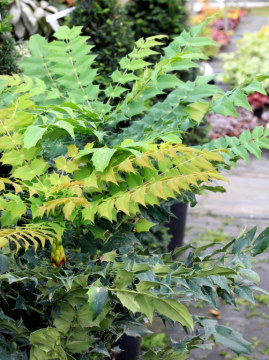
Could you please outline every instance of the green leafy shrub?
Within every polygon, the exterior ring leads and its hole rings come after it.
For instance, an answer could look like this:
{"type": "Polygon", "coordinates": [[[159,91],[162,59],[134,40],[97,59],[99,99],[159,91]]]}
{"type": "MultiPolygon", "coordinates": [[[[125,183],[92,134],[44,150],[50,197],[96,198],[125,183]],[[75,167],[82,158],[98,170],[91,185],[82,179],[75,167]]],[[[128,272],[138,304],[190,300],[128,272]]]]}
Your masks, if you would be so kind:
{"type": "Polygon", "coordinates": [[[12,37],[10,33],[11,29],[11,25],[10,22],[11,18],[8,14],[7,8],[8,0],[2,0],[0,6],[0,15],[2,16],[2,20],[0,20],[0,74],[9,74],[18,72],[18,69],[16,63],[17,58],[17,54],[15,48],[15,42],[12,37]]]}
{"type": "Polygon", "coordinates": [[[144,360],[186,358],[193,348],[208,348],[212,342],[219,342],[239,354],[250,352],[250,344],[231,328],[219,325],[217,321],[190,315],[186,304],[200,299],[214,308],[218,297],[235,306],[236,296],[253,301],[253,290],[260,290],[254,283],[260,279],[253,271],[247,254],[258,255],[268,248],[268,228],[254,241],[255,228],[219,248],[207,249],[213,244],[197,248],[189,244],[176,251],[177,261],[168,253],[150,252],[138,235],[148,232],[160,216],[160,205],[168,199],[180,197],[185,201],[191,201],[200,192],[224,190],[214,180],[226,180],[220,173],[221,168],[232,166],[239,158],[248,159],[249,152],[259,157],[262,148],[269,148],[268,131],[257,127],[251,134],[248,130],[236,138],[220,139],[198,148],[184,146],[180,138],[182,133],[199,122],[209,110],[225,114],[234,114],[236,104],[249,108],[246,93],[263,89],[257,81],[224,94],[217,86],[208,84],[209,77],[198,77],[192,82],[182,82],[171,71],[196,66],[194,60],[204,57],[199,48],[200,44],[212,44],[212,40],[198,37],[203,26],[194,27],[190,33],[185,32],[164,49],[164,57],[157,63],[152,65],[143,59],[155,54],[152,48],[161,45],[162,36],[137,41],[134,50],[120,61],[120,70],[113,71],[110,84],[102,89],[95,82],[97,70],[91,67],[96,56],[89,54],[91,46],[85,44],[89,38],[80,36],[81,27],[70,28],[63,26],[55,33],[56,40],[50,43],[37,34],[30,39],[31,57],[22,60],[23,75],[0,76],[0,117],[2,165],[10,167],[8,176],[0,178],[1,197],[0,264],[1,280],[0,355],[4,357],[38,360],[97,359],[113,358],[118,349],[114,344],[123,333],[139,336],[147,332],[146,324],[153,321],[154,314],[170,324],[180,323],[187,336],[178,344],[172,344],[164,350],[147,350],[140,355],[144,360]],[[148,100],[165,93],[167,88],[170,92],[163,102],[147,107],[148,100]],[[127,82],[133,85],[128,89],[124,86],[127,82]],[[127,122],[129,126],[121,128],[121,124],[127,122]],[[110,103],[116,97],[117,103],[110,103]]]}
{"type": "Polygon", "coordinates": [[[68,24],[71,26],[83,26],[83,34],[90,37],[88,43],[94,46],[93,52],[97,55],[96,59],[100,73],[104,76],[110,75],[116,68],[120,59],[132,50],[134,43],[132,32],[125,13],[124,7],[120,5],[119,0],[76,0],[75,4],[76,10],[71,13],[68,24]]]}
{"type": "Polygon", "coordinates": [[[127,11],[130,19],[136,40],[142,37],[148,37],[163,34],[167,35],[172,38],[180,34],[187,26],[187,19],[186,0],[129,0],[126,5],[127,11]]]}
{"type": "MultiPolygon", "coordinates": [[[[251,81],[255,79],[257,75],[269,72],[268,71],[269,65],[269,59],[267,46],[269,42],[269,27],[265,27],[256,33],[248,33],[244,35],[244,37],[237,42],[237,50],[234,52],[221,55],[222,61],[223,73],[221,76],[222,81],[231,83],[231,85],[236,85],[244,83],[245,79],[249,79],[251,81]]],[[[267,91],[269,87],[269,81],[265,78],[264,84],[267,91]]]]}

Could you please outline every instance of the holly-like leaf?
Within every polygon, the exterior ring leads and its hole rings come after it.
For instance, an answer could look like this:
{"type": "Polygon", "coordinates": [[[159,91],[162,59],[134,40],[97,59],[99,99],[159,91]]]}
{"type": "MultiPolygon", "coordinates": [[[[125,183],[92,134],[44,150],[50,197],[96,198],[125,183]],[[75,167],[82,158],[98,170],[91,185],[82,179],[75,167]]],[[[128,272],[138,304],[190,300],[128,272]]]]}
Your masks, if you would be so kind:
{"type": "Polygon", "coordinates": [[[209,110],[210,107],[209,103],[202,102],[198,100],[196,102],[187,106],[186,109],[187,113],[189,114],[190,118],[194,120],[199,124],[203,118],[209,110]]]}
{"type": "Polygon", "coordinates": [[[243,234],[237,238],[233,246],[233,253],[236,254],[237,254],[248,246],[252,241],[255,235],[257,228],[257,226],[256,226],[250,230],[246,233],[243,234]]]}
{"type": "Polygon", "coordinates": [[[28,126],[24,134],[24,146],[26,149],[30,149],[30,148],[35,146],[45,133],[47,130],[47,128],[46,127],[42,127],[35,125],[30,125],[32,126],[28,126]]]}
{"type": "Polygon", "coordinates": [[[239,118],[239,116],[237,112],[235,111],[233,102],[230,99],[227,95],[223,95],[213,103],[213,105],[212,109],[214,112],[214,113],[223,115],[228,116],[232,116],[236,118],[239,118]]]}
{"type": "Polygon", "coordinates": [[[152,222],[151,222],[144,218],[142,218],[135,224],[134,228],[135,228],[137,232],[142,232],[146,231],[145,232],[149,231],[150,228],[156,224],[152,222]]]}
{"type": "Polygon", "coordinates": [[[116,150],[114,149],[104,148],[100,148],[96,150],[95,150],[93,155],[92,158],[92,162],[96,170],[101,172],[105,170],[109,163],[112,157],[116,150]]]}
{"type": "Polygon", "coordinates": [[[266,91],[265,91],[263,86],[262,86],[261,82],[255,80],[243,89],[248,94],[254,93],[256,92],[260,93],[264,95],[267,95],[266,91]]]}
{"type": "Polygon", "coordinates": [[[252,250],[253,254],[253,256],[257,256],[257,255],[262,253],[269,248],[269,227],[268,227],[260,234],[254,242],[252,250]]]}
{"type": "Polygon", "coordinates": [[[104,287],[99,287],[92,285],[89,289],[87,293],[88,297],[90,316],[91,315],[93,322],[98,316],[98,315],[102,313],[104,309],[104,307],[108,297],[108,293],[106,288],[104,287]]]}

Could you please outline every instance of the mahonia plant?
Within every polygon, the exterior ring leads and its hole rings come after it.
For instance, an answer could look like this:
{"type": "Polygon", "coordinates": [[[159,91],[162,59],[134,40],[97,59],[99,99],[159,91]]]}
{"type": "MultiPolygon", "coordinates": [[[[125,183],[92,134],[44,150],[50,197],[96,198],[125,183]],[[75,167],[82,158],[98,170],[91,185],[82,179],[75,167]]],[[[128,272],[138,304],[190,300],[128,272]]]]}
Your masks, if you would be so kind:
{"type": "Polygon", "coordinates": [[[209,340],[236,338],[239,345],[223,343],[238,353],[249,353],[250,346],[238,333],[211,320],[191,315],[183,302],[200,299],[216,308],[216,296],[235,306],[235,295],[244,298],[258,287],[249,283],[242,268],[250,268],[250,262],[242,259],[240,252],[247,249],[257,256],[268,248],[268,229],[254,241],[255,230],[245,234],[209,255],[204,254],[205,248],[195,249],[190,244],[178,250],[179,260],[173,260],[171,254],[150,253],[138,237],[156,224],[161,204],[172,198],[180,198],[189,202],[190,196],[208,191],[221,191],[216,180],[226,180],[220,173],[221,169],[230,167],[240,158],[248,160],[249,152],[260,158],[262,148],[269,148],[268,131],[260,128],[242,133],[239,139],[229,138],[220,139],[200,147],[186,147],[181,140],[182,134],[199,123],[209,111],[237,117],[235,106],[249,108],[247,94],[264,90],[257,80],[225,93],[214,85],[208,84],[212,77],[199,76],[193,81],[184,82],[177,77],[176,71],[199,66],[195,61],[206,58],[198,47],[215,44],[211,39],[198,36],[203,29],[203,23],[177,37],[165,48],[159,62],[151,63],[150,58],[162,44],[163,35],[138,40],[133,51],[119,61],[119,68],[111,74],[111,83],[103,88],[95,81],[99,73],[92,65],[96,56],[91,54],[92,45],[87,45],[88,38],[80,35],[81,27],[70,28],[63,26],[55,34],[56,40],[50,43],[37,34],[29,42],[31,56],[21,61],[23,75],[0,76],[0,141],[2,170],[7,172],[0,179],[0,208],[1,286],[3,290],[0,303],[2,312],[1,329],[2,338],[11,340],[8,347],[1,339],[0,348],[1,353],[32,359],[114,359],[118,350],[117,341],[123,333],[139,336],[145,332],[146,317],[152,323],[154,313],[170,324],[180,323],[187,334],[181,345],[158,354],[153,350],[141,355],[145,359],[185,359],[192,348],[201,347],[209,340]],[[169,92],[167,98],[149,107],[149,100],[169,92]],[[28,318],[34,312],[36,320],[34,324],[28,318]],[[14,306],[19,312],[14,315],[11,310],[14,306]],[[191,333],[194,328],[206,329],[191,333]],[[7,298],[11,307],[6,306],[7,298]]]}

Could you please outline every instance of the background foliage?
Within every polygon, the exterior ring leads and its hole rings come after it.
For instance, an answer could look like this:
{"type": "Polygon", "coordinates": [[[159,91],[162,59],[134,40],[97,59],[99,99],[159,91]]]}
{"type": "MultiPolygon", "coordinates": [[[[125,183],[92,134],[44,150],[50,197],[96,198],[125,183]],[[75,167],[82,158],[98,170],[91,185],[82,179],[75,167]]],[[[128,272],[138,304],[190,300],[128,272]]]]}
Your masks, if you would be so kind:
{"type": "Polygon", "coordinates": [[[164,34],[172,38],[180,34],[183,30],[187,28],[187,19],[186,0],[162,0],[158,1],[154,0],[129,0],[126,5],[127,10],[135,37],[136,40],[142,37],[147,37],[159,34],[164,34]]]}
{"type": "MultiPolygon", "coordinates": [[[[268,52],[266,48],[268,46],[269,32],[269,27],[263,27],[258,33],[246,33],[243,38],[237,42],[237,49],[235,52],[227,54],[222,54],[221,57],[223,61],[222,65],[223,69],[223,73],[221,76],[221,81],[231,83],[231,85],[235,85],[242,84],[245,80],[247,78],[251,80],[255,78],[258,74],[262,74],[267,72],[269,64],[268,52]]],[[[265,88],[268,89],[269,83],[267,79],[264,82],[265,88]]]]}
{"type": "Polygon", "coordinates": [[[75,4],[76,10],[71,13],[68,23],[71,28],[73,25],[83,26],[83,34],[91,37],[90,38],[88,43],[94,46],[94,52],[98,55],[96,60],[101,73],[104,76],[108,76],[111,72],[115,70],[121,57],[122,57],[132,50],[134,42],[132,31],[123,6],[121,6],[118,0],[76,0],[75,4]]]}
{"type": "Polygon", "coordinates": [[[0,12],[2,19],[0,22],[0,74],[7,74],[16,73],[18,70],[16,63],[17,58],[17,54],[15,48],[15,42],[12,37],[10,33],[11,29],[11,23],[10,25],[11,18],[8,14],[7,8],[8,0],[2,0],[0,6],[0,12]]]}

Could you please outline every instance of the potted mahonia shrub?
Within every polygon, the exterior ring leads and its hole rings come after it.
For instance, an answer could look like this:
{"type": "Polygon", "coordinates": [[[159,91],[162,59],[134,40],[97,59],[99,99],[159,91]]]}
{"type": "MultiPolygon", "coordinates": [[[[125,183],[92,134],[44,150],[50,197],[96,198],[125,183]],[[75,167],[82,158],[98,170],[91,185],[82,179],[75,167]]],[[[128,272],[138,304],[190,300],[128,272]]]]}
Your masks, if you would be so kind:
{"type": "Polygon", "coordinates": [[[0,306],[0,357],[8,359],[54,360],[65,359],[115,359],[120,352],[118,341],[123,335],[140,336],[148,332],[147,326],[155,316],[172,325],[179,323],[186,334],[178,344],[172,342],[163,349],[142,350],[139,358],[144,359],[187,359],[193,348],[209,348],[213,342],[219,342],[240,354],[250,353],[250,344],[232,329],[206,317],[192,316],[187,305],[199,299],[216,308],[216,299],[220,298],[227,303],[236,304],[236,297],[252,299],[254,290],[259,290],[255,283],[247,278],[252,263],[246,259],[251,255],[256,256],[268,248],[268,228],[254,240],[255,228],[226,244],[208,251],[212,243],[198,249],[190,244],[175,251],[176,261],[170,253],[150,252],[142,238],[162,217],[162,203],[168,199],[181,197],[185,202],[195,202],[195,195],[205,191],[219,191],[224,189],[214,181],[226,179],[220,174],[222,168],[229,168],[240,158],[247,158],[249,151],[259,157],[262,148],[269,148],[268,131],[258,127],[252,132],[243,132],[239,138],[220,139],[198,148],[185,146],[181,141],[181,134],[199,122],[209,110],[223,114],[235,114],[234,106],[249,107],[246,98],[248,93],[263,89],[257,80],[224,94],[217,86],[208,84],[211,78],[198,76],[194,81],[183,82],[173,73],[179,68],[196,66],[195,61],[205,57],[199,49],[200,45],[213,45],[212,40],[198,37],[203,25],[183,33],[164,49],[162,59],[156,64],[143,60],[155,54],[154,46],[160,47],[162,36],[138,40],[133,51],[119,61],[119,68],[111,74],[111,83],[102,90],[95,82],[96,70],[91,68],[94,58],[90,53],[91,46],[86,45],[88,38],[80,35],[81,27],[70,28],[63,26],[55,34],[56,40],[50,43],[37,34],[30,39],[31,57],[25,58],[20,65],[24,70],[23,75],[1,76],[0,142],[2,164],[10,167],[9,175],[0,178],[0,207],[1,213],[0,248],[0,279],[1,283],[0,306]],[[165,93],[167,88],[170,94],[161,102],[147,107],[149,99],[165,93]]]}

